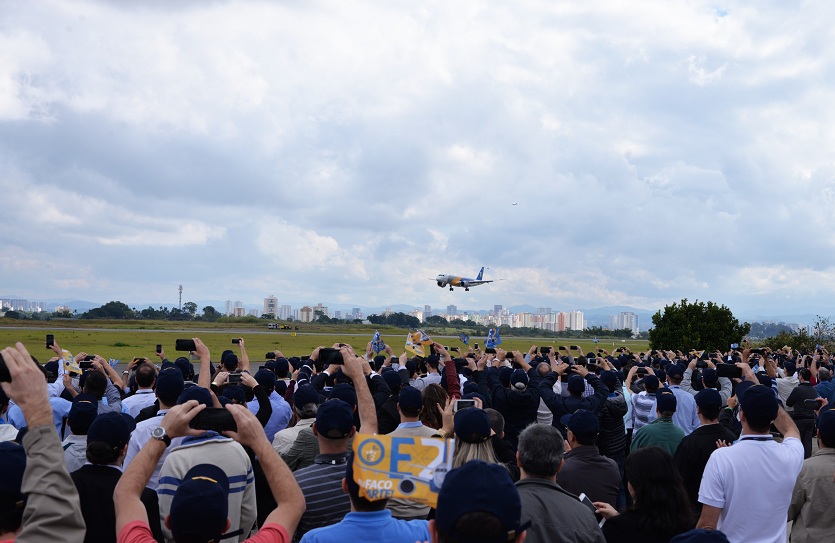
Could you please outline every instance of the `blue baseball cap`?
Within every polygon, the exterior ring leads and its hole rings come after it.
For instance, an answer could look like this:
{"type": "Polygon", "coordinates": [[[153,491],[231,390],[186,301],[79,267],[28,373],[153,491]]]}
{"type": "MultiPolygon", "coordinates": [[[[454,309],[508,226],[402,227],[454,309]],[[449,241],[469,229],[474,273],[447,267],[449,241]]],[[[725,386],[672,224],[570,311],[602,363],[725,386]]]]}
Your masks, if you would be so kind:
{"type": "Polygon", "coordinates": [[[169,522],[174,540],[185,541],[217,541],[226,527],[228,512],[229,479],[221,468],[211,464],[198,464],[187,472],[171,501],[169,522]]]}
{"type": "Polygon", "coordinates": [[[314,386],[307,384],[303,384],[294,390],[293,399],[294,406],[298,409],[300,409],[309,404],[319,404],[319,395],[314,386]]]}
{"type": "Polygon", "coordinates": [[[103,442],[115,449],[125,445],[129,442],[131,434],[136,426],[135,420],[129,415],[125,413],[115,412],[108,412],[97,416],[90,426],[87,435],[87,443],[96,442],[103,442]]]}
{"type": "Polygon", "coordinates": [[[590,437],[598,434],[600,430],[599,419],[595,413],[584,409],[581,409],[572,414],[565,415],[560,418],[560,422],[575,435],[579,437],[590,437]]]}
{"type": "Polygon", "coordinates": [[[0,471],[0,495],[5,495],[18,500],[23,497],[22,488],[22,481],[27,459],[24,448],[18,443],[11,441],[0,442],[0,465],[4,466],[0,471]]]}
{"type": "Polygon", "coordinates": [[[354,426],[353,410],[349,404],[339,399],[332,399],[323,403],[318,407],[315,424],[316,430],[319,435],[329,439],[342,439],[349,436],[354,426]]]}
{"type": "Polygon", "coordinates": [[[491,429],[488,415],[484,410],[476,408],[469,408],[458,411],[454,416],[454,433],[460,440],[469,443],[482,443],[491,437],[491,429]]]}
{"type": "Polygon", "coordinates": [[[421,391],[414,387],[408,386],[403,386],[400,391],[398,400],[398,404],[401,408],[410,408],[414,410],[420,410],[423,404],[423,400],[421,391]]]}

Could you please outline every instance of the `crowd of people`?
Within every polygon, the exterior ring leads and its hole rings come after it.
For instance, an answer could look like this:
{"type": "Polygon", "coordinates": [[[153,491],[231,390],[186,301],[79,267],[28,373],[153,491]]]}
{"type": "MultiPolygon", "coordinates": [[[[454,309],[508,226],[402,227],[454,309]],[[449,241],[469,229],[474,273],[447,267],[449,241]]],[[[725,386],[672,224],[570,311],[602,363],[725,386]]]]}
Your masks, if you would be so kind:
{"type": "Polygon", "coordinates": [[[241,338],[238,353],[226,350],[215,360],[201,340],[194,337],[194,360],[136,357],[121,375],[102,356],[79,353],[72,357],[54,342],[55,357],[41,365],[21,343],[2,350],[0,369],[0,542],[202,542],[223,540],[316,543],[361,541],[414,542],[751,542],[826,541],[835,531],[835,429],[833,360],[823,348],[807,354],[791,350],[745,349],[726,352],[597,350],[586,355],[579,349],[532,347],[526,353],[489,349],[449,349],[434,342],[427,357],[396,356],[389,347],[376,354],[370,341],[363,351],[341,343],[303,356],[286,356],[278,350],[254,369],[241,338]],[[370,500],[355,481],[352,445],[358,435],[384,434],[453,440],[455,452],[434,506],[400,497],[370,500]]]}

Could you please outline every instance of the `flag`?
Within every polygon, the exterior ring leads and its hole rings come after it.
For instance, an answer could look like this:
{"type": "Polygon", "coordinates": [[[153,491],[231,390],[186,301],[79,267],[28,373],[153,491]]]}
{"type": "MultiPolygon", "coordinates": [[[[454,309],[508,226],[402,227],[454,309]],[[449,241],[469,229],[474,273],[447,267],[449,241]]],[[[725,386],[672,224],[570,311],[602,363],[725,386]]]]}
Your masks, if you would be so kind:
{"type": "Polygon", "coordinates": [[[372,341],[372,351],[377,354],[385,350],[386,345],[381,339],[379,331],[375,331],[372,341]]]}
{"type": "Polygon", "coordinates": [[[469,345],[469,336],[464,333],[460,333],[459,336],[459,340],[466,345],[469,345]]]}
{"type": "Polygon", "coordinates": [[[121,360],[119,359],[114,359],[110,358],[109,361],[110,366],[114,368],[119,364],[121,363],[121,360]]]}
{"type": "Polygon", "coordinates": [[[407,335],[405,349],[409,352],[417,356],[426,356],[426,351],[425,346],[431,344],[432,340],[422,330],[415,330],[407,335]]]}
{"type": "Polygon", "coordinates": [[[502,341],[499,335],[499,329],[498,328],[489,330],[487,339],[485,342],[485,347],[494,349],[496,346],[501,345],[502,341]]]}
{"type": "Polygon", "coordinates": [[[82,372],[79,366],[75,361],[73,355],[68,351],[62,349],[62,353],[64,364],[64,368],[66,372],[72,373],[80,375],[82,372]]]}
{"type": "Polygon", "coordinates": [[[452,468],[452,460],[456,440],[413,436],[404,436],[357,434],[353,441],[353,479],[359,486],[359,495],[371,501],[375,501],[388,498],[402,498],[436,508],[438,494],[446,475],[452,468]]]}

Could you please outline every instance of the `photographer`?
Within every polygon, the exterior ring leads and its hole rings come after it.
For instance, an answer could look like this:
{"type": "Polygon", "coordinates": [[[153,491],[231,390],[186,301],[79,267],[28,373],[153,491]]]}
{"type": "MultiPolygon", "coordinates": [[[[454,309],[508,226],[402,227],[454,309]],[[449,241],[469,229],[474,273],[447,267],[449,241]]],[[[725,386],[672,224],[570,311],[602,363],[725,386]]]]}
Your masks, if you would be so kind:
{"type": "Polygon", "coordinates": [[[5,348],[0,355],[8,374],[8,381],[2,383],[3,390],[22,412],[28,431],[22,441],[22,447],[10,442],[0,443],[0,462],[3,467],[0,477],[0,508],[3,513],[3,522],[0,526],[0,540],[39,541],[59,541],[73,543],[81,543],[85,536],[85,525],[80,510],[78,494],[63,462],[63,452],[54,423],[44,375],[23,344],[18,342],[14,348],[5,348]]]}

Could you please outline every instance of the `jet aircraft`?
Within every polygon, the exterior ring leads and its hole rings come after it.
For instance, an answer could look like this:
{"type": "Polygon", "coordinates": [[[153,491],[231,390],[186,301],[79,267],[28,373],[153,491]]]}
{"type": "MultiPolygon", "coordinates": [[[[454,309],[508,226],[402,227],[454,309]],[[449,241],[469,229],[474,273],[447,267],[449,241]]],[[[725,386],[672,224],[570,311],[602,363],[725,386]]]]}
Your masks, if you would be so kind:
{"type": "Polygon", "coordinates": [[[470,287],[493,282],[492,280],[482,280],[484,269],[483,266],[475,279],[455,275],[441,274],[434,279],[439,287],[449,286],[449,290],[453,291],[455,287],[463,288],[468,292],[470,287]]]}

